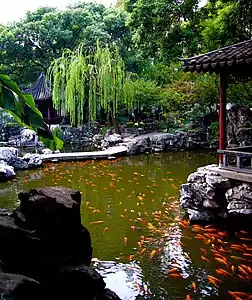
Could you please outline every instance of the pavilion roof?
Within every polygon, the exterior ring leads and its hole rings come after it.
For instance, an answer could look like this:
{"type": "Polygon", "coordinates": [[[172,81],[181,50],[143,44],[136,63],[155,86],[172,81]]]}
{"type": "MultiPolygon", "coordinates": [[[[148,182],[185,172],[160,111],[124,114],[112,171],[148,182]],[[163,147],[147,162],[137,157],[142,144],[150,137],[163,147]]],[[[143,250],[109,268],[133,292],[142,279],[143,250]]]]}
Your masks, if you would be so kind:
{"type": "Polygon", "coordinates": [[[192,72],[212,72],[219,73],[223,71],[227,71],[231,74],[241,74],[252,75],[252,39],[236,44],[235,44],[222,48],[203,54],[189,58],[181,59],[183,62],[183,67],[182,67],[185,72],[189,71],[192,72]]]}
{"type": "Polygon", "coordinates": [[[22,91],[26,94],[32,94],[34,99],[37,101],[41,101],[50,99],[52,96],[51,88],[50,84],[46,79],[46,77],[44,73],[41,73],[34,85],[28,88],[22,88],[21,86],[22,91]]]}

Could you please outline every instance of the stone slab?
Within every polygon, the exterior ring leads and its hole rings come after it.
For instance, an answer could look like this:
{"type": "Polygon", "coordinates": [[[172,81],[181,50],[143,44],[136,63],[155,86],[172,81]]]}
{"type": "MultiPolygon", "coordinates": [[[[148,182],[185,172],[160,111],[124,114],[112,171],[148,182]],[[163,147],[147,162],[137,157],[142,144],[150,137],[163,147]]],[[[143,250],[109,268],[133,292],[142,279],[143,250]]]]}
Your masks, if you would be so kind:
{"type": "Polygon", "coordinates": [[[238,181],[252,183],[252,173],[245,173],[247,172],[243,170],[239,171],[235,170],[230,170],[222,169],[221,167],[215,166],[217,167],[209,167],[209,170],[217,173],[226,178],[236,180],[238,181]]]}
{"type": "Polygon", "coordinates": [[[124,146],[120,146],[116,147],[112,147],[108,149],[103,151],[83,152],[63,153],[52,154],[42,155],[43,162],[44,161],[55,161],[53,160],[62,161],[83,160],[102,159],[109,159],[110,157],[114,157],[123,156],[127,154],[128,148],[124,146]]]}

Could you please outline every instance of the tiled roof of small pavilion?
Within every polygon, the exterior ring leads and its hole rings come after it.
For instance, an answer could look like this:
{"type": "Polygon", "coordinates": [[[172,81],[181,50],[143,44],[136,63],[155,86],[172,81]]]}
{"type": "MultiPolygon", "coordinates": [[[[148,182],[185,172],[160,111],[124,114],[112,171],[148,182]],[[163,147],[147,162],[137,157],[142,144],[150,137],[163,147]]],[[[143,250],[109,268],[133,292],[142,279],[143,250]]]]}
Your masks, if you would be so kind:
{"type": "Polygon", "coordinates": [[[22,88],[21,86],[22,91],[26,94],[32,94],[34,99],[38,101],[39,100],[41,101],[50,99],[52,96],[51,87],[50,89],[50,84],[46,79],[46,77],[44,73],[41,73],[37,80],[33,86],[28,88],[22,88]]]}
{"type": "Polygon", "coordinates": [[[190,58],[182,59],[183,63],[184,63],[182,68],[186,73],[187,71],[194,72],[212,72],[219,73],[224,70],[234,74],[237,73],[239,74],[244,73],[252,74],[252,39],[247,41],[232,45],[200,55],[196,56],[190,58]]]}

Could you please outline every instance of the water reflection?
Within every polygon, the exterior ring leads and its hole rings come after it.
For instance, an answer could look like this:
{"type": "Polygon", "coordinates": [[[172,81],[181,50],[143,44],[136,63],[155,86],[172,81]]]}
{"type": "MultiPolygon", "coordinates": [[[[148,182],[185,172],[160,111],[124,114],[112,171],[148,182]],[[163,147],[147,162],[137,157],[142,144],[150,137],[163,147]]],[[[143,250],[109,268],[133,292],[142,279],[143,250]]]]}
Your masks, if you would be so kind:
{"type": "Polygon", "coordinates": [[[133,262],[128,264],[119,263],[111,261],[100,261],[97,259],[93,259],[92,262],[93,267],[102,275],[106,284],[106,287],[116,292],[119,297],[123,300],[131,300],[135,299],[139,296],[145,297],[143,298],[147,300],[150,295],[150,291],[147,284],[143,282],[143,273],[141,267],[137,264],[133,262]]]}

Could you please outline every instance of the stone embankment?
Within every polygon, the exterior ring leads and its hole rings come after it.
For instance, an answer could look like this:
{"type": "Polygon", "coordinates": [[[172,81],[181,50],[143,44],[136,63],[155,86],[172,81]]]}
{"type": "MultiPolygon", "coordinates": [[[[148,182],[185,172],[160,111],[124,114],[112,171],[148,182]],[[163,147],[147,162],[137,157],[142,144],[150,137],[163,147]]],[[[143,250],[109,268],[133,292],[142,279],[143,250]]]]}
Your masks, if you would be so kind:
{"type": "Polygon", "coordinates": [[[141,154],[146,153],[152,153],[170,151],[177,151],[198,149],[207,148],[209,146],[206,140],[206,135],[201,135],[197,133],[193,132],[186,132],[188,133],[179,132],[174,134],[166,133],[153,133],[138,135],[129,135],[125,134],[121,135],[117,134],[112,134],[109,132],[103,136],[98,134],[93,137],[93,143],[96,148],[104,150],[112,146],[123,146],[127,147],[129,155],[141,154]]]}
{"type": "Polygon", "coordinates": [[[28,153],[21,157],[19,157],[19,152],[17,148],[11,147],[0,147],[0,181],[15,176],[15,170],[22,170],[34,168],[41,166],[42,162],[43,162],[42,157],[41,155],[37,154],[32,154],[28,153]]]}
{"type": "Polygon", "coordinates": [[[90,266],[92,255],[91,237],[88,231],[81,223],[80,211],[81,199],[81,192],[63,187],[53,187],[35,189],[19,194],[20,206],[12,211],[0,208],[0,293],[1,299],[23,300],[46,299],[68,299],[105,300],[120,300],[117,295],[105,287],[105,283],[101,275],[90,266]]]}
{"type": "Polygon", "coordinates": [[[234,217],[242,217],[243,219],[252,218],[252,185],[247,183],[242,183],[238,181],[225,178],[212,170],[218,166],[214,165],[207,166],[198,168],[196,172],[191,174],[188,178],[186,184],[182,184],[180,191],[181,196],[180,199],[180,206],[185,209],[189,216],[190,221],[197,222],[205,222],[214,221],[217,219],[226,219],[234,217]]]}

